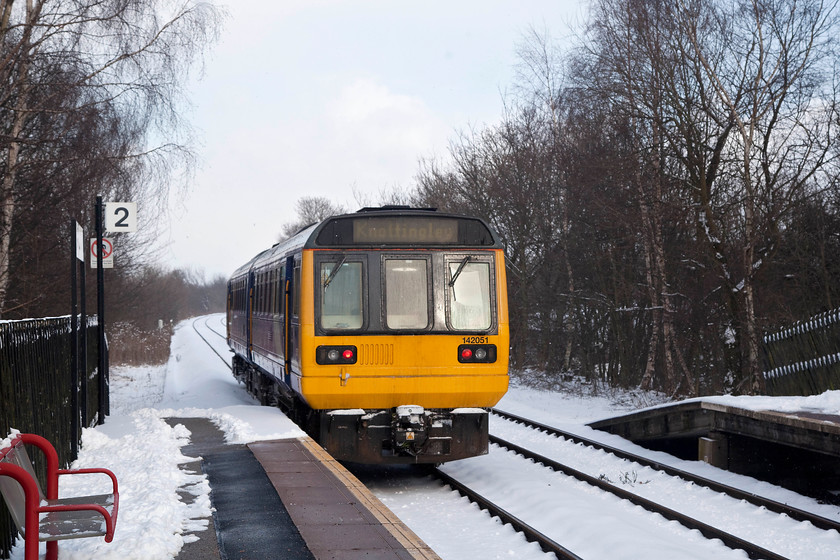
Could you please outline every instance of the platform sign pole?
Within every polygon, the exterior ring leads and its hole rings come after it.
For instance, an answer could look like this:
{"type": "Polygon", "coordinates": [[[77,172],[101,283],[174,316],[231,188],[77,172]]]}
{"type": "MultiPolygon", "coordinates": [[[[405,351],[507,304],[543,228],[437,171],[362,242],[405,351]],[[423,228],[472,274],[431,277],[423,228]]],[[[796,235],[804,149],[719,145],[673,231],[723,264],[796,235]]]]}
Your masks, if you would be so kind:
{"type": "Polygon", "coordinates": [[[96,245],[99,255],[97,262],[97,297],[98,331],[99,335],[98,348],[99,352],[98,365],[99,403],[97,425],[103,424],[105,416],[109,414],[108,384],[105,326],[104,270],[102,250],[103,246],[103,202],[101,196],[97,196],[95,210],[96,245]]]}
{"type": "MultiPolygon", "coordinates": [[[[88,428],[87,411],[87,384],[88,378],[87,374],[88,362],[88,341],[86,293],[86,266],[84,254],[82,254],[80,266],[80,298],[81,302],[80,317],[81,334],[80,338],[81,356],[79,367],[81,372],[80,381],[80,387],[81,397],[80,401],[81,413],[81,425],[88,428]]],[[[77,241],[77,248],[79,244],[86,248],[84,244],[85,238],[77,241]]]]}
{"type": "MultiPolygon", "coordinates": [[[[71,436],[71,456],[73,460],[78,457],[79,427],[80,416],[79,411],[79,339],[78,318],[77,277],[80,242],[84,245],[83,237],[80,233],[81,227],[76,220],[71,220],[71,333],[71,409],[72,413],[71,436]]],[[[82,270],[84,270],[84,261],[82,261],[82,270]]]]}
{"type": "Polygon", "coordinates": [[[104,230],[113,233],[125,233],[137,231],[137,204],[133,202],[109,202],[103,203],[101,195],[96,197],[95,217],[96,237],[93,244],[91,257],[96,256],[99,336],[99,355],[98,378],[100,395],[97,424],[102,424],[106,415],[110,414],[109,383],[109,377],[105,328],[104,268],[110,268],[114,265],[112,260],[106,261],[106,257],[113,257],[113,245],[111,240],[103,237],[104,230]]]}

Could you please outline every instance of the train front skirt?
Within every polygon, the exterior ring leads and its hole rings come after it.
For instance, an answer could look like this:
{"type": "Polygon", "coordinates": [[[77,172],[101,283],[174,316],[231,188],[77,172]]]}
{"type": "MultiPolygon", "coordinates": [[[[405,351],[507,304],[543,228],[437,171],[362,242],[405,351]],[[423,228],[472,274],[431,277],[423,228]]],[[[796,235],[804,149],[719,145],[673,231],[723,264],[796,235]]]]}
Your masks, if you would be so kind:
{"type": "Polygon", "coordinates": [[[488,449],[488,412],[483,408],[428,409],[415,405],[406,405],[384,410],[364,410],[360,409],[320,411],[320,443],[332,456],[339,460],[367,463],[440,463],[485,454],[488,449]]]}

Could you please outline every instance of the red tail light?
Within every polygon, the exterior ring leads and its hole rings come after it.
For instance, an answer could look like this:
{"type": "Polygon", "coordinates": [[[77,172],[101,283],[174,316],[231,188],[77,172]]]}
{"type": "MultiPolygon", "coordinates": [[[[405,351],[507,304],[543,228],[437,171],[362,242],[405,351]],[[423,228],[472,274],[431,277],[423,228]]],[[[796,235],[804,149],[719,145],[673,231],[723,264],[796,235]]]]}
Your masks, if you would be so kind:
{"type": "Polygon", "coordinates": [[[318,346],[316,349],[316,363],[321,365],[344,364],[355,364],[357,360],[357,348],[354,346],[318,346]]]}
{"type": "Polygon", "coordinates": [[[495,363],[497,355],[497,349],[495,345],[491,344],[463,344],[458,347],[458,361],[461,363],[495,363]]]}

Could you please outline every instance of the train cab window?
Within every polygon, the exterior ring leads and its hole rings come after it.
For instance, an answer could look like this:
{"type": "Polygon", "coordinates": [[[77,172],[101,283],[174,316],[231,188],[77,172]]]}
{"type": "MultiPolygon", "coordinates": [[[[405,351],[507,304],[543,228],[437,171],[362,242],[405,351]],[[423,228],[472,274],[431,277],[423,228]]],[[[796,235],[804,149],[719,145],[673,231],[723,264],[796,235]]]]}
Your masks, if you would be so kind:
{"type": "Polygon", "coordinates": [[[323,329],[338,330],[356,330],[362,327],[364,318],[362,311],[363,283],[362,262],[347,262],[343,258],[336,262],[322,262],[320,266],[321,314],[321,325],[323,329]]]}
{"type": "Polygon", "coordinates": [[[449,322],[452,328],[456,330],[487,330],[492,326],[491,289],[491,267],[489,262],[474,261],[472,257],[467,256],[460,260],[448,262],[449,322]]]}
{"type": "Polygon", "coordinates": [[[386,326],[390,329],[424,329],[428,327],[429,321],[428,268],[426,259],[385,259],[385,314],[386,326]]]}

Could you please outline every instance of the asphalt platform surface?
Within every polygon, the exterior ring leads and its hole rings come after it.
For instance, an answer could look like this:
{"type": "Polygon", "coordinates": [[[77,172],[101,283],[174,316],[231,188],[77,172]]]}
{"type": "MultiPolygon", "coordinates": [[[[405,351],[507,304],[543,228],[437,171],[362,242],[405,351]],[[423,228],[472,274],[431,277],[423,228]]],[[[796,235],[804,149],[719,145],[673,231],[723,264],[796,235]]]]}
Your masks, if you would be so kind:
{"type": "MultiPolygon", "coordinates": [[[[190,444],[182,448],[182,454],[197,458],[194,462],[184,465],[185,469],[206,474],[211,488],[210,497],[213,508],[213,523],[203,532],[193,533],[198,539],[184,545],[175,560],[441,560],[438,556],[407,527],[357,479],[309,437],[257,442],[246,445],[224,444],[224,433],[205,418],[168,418],[170,425],[183,424],[191,433],[190,444]]],[[[186,502],[194,498],[186,492],[180,496],[186,502]]]]}
{"type": "Polygon", "coordinates": [[[208,420],[201,418],[172,418],[167,420],[171,425],[182,424],[191,432],[191,442],[181,450],[184,455],[202,458],[184,467],[205,472],[211,487],[211,500],[214,508],[213,521],[206,531],[197,534],[199,540],[184,545],[176,560],[267,560],[272,559],[311,560],[315,558],[309,550],[266,474],[253,454],[245,445],[225,444],[223,433],[208,420]]]}

